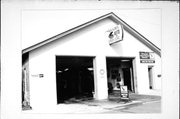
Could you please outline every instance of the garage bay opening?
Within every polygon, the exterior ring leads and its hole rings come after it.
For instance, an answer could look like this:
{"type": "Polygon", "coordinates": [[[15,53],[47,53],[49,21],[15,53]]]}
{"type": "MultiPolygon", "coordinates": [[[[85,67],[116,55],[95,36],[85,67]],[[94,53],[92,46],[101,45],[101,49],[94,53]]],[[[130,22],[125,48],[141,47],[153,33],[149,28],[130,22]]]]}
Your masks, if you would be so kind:
{"type": "Polygon", "coordinates": [[[75,99],[73,100],[82,99],[91,99],[93,98],[94,86],[94,80],[93,65],[93,61],[94,57],[90,57],[74,56],[56,56],[56,78],[57,96],[57,104],[67,102],[70,100],[75,99]]]}
{"type": "Polygon", "coordinates": [[[129,58],[113,57],[107,57],[106,59],[107,67],[107,71],[108,87],[108,92],[109,94],[117,92],[121,91],[120,90],[120,86],[122,85],[127,86],[129,92],[133,92],[134,94],[135,90],[134,82],[133,63],[133,58],[129,58]]]}

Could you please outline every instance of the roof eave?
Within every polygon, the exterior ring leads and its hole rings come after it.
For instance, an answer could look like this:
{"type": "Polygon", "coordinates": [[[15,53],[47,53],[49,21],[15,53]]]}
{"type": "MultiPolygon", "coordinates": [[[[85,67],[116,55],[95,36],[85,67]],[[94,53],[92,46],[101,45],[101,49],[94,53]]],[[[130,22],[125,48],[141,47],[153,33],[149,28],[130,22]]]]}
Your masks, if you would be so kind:
{"type": "Polygon", "coordinates": [[[106,18],[107,18],[113,14],[111,13],[109,13],[107,14],[92,20],[83,24],[73,28],[57,35],[50,38],[46,40],[36,44],[27,48],[22,51],[22,54],[24,54],[33,50],[46,44],[51,42],[55,40],[63,37],[74,32],[86,27],[98,21],[100,21],[106,18]]]}
{"type": "Polygon", "coordinates": [[[74,32],[86,27],[94,23],[102,20],[106,18],[110,18],[111,19],[115,22],[122,25],[124,29],[130,33],[137,38],[137,39],[148,47],[160,56],[161,56],[161,52],[160,48],[159,48],[151,42],[138,32],[130,26],[116,15],[112,12],[109,13],[104,15],[90,21],[78,26],[64,32],[57,35],[46,40],[36,44],[23,50],[22,53],[23,54],[24,54],[31,51],[36,49],[42,46],[46,45],[46,44],[63,37],[74,32]]]}
{"type": "Polygon", "coordinates": [[[161,49],[159,48],[151,42],[137,31],[126,23],[126,22],[121,19],[116,15],[113,13],[112,14],[112,20],[114,20],[117,24],[119,22],[123,27],[124,29],[130,33],[135,37],[141,42],[148,47],[158,55],[161,57],[161,49]]]}

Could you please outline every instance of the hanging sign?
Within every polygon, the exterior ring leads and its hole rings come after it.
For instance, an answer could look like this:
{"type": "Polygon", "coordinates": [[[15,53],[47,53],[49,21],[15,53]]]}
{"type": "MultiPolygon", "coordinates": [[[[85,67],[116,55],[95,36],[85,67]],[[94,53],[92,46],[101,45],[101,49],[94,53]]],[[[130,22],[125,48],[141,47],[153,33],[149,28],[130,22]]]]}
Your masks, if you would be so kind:
{"type": "Polygon", "coordinates": [[[139,52],[140,58],[140,63],[155,63],[155,59],[154,52],[139,52]]]}
{"type": "Polygon", "coordinates": [[[121,25],[117,25],[117,26],[107,31],[108,36],[109,40],[109,45],[111,45],[118,42],[123,40],[123,34],[124,36],[123,31],[123,27],[121,25]]]}

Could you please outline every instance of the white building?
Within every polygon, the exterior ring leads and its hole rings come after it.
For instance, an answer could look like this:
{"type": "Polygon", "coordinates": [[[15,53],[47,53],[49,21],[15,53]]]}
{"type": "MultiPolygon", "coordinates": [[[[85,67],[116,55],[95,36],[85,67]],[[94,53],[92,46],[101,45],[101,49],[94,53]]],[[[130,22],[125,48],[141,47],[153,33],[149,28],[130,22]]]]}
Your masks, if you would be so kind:
{"type": "Polygon", "coordinates": [[[75,96],[91,96],[99,100],[108,98],[108,87],[112,86],[112,90],[119,90],[119,85],[124,85],[128,86],[128,90],[133,93],[146,94],[152,90],[161,89],[161,50],[151,42],[125,22],[113,13],[109,13],[99,17],[55,36],[44,41],[27,48],[22,51],[23,79],[23,105],[29,105],[34,109],[42,109],[48,106],[55,106],[65,100],[75,96]]]}

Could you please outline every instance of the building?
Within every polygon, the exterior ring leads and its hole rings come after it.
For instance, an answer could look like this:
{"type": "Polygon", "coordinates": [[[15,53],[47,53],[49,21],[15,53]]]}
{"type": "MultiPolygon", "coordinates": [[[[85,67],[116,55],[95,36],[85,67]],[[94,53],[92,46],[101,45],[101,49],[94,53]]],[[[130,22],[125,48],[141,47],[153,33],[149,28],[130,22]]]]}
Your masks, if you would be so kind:
{"type": "Polygon", "coordinates": [[[45,108],[46,107],[53,107],[67,99],[78,96],[87,96],[92,97],[98,100],[107,99],[110,92],[114,90],[119,90],[119,85],[126,85],[131,93],[147,94],[150,90],[161,89],[161,50],[151,42],[125,22],[112,12],[104,15],[55,36],[32,46],[27,48],[22,51],[22,103],[23,107],[31,107],[36,110],[45,108]]]}

